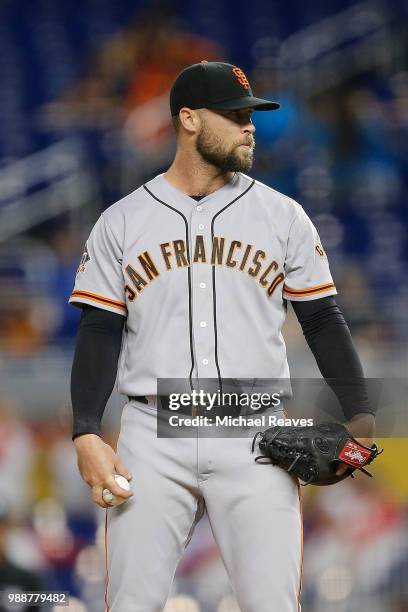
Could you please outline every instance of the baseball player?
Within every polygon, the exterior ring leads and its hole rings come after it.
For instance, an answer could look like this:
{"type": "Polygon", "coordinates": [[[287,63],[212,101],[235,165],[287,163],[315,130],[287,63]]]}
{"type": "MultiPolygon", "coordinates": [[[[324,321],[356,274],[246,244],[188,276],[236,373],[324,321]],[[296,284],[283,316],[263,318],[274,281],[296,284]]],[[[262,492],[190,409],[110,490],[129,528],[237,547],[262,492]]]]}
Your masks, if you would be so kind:
{"type": "Polygon", "coordinates": [[[298,612],[301,580],[302,546],[301,506],[297,481],[280,468],[255,464],[249,437],[168,437],[157,437],[157,379],[233,379],[290,378],[284,342],[281,332],[290,300],[323,376],[327,379],[353,379],[356,384],[336,390],[350,431],[361,440],[370,438],[373,419],[367,398],[362,369],[347,326],[334,298],[336,292],[327,259],[316,229],[299,203],[246,175],[253,163],[255,139],[251,112],[277,110],[280,104],[255,97],[243,70],[227,63],[204,62],[187,67],[177,78],[170,92],[170,108],[177,136],[177,150],[171,167],[105,210],[93,227],[78,269],[70,302],[82,308],[71,379],[74,441],[81,475],[92,489],[92,499],[101,507],[108,508],[102,497],[104,487],[126,500],[122,505],[109,508],[106,514],[106,555],[107,561],[106,608],[112,612],[157,612],[164,608],[178,563],[198,521],[206,511],[242,612],[298,612]],[[121,429],[116,452],[101,439],[100,422],[117,375],[118,391],[128,398],[121,417],[121,429]],[[114,481],[114,473],[131,480],[131,491],[125,491],[114,481]]]}

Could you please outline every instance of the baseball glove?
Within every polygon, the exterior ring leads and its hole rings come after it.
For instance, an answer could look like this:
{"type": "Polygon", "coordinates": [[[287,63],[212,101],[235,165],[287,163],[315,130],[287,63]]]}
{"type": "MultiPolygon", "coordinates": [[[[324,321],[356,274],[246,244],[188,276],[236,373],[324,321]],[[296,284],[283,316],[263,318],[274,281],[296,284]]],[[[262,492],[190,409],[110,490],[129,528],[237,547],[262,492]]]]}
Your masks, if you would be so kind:
{"type": "Polygon", "coordinates": [[[374,443],[370,448],[358,443],[343,425],[336,423],[327,423],[314,426],[293,427],[282,427],[276,426],[256,434],[253,440],[252,447],[252,453],[259,436],[261,436],[258,444],[262,455],[256,457],[255,461],[276,465],[299,478],[305,484],[312,484],[322,486],[334,484],[350,476],[357,468],[369,476],[372,475],[363,468],[372,462],[380,452],[374,443]],[[340,460],[350,466],[342,475],[335,475],[340,460]]]}

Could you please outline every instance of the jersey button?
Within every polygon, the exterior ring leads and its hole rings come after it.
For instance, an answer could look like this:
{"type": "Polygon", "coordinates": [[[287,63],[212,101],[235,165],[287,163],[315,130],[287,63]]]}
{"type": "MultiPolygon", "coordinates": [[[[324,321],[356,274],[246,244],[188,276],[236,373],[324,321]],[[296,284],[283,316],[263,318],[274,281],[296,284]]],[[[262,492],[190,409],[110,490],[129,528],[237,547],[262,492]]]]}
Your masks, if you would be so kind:
{"type": "Polygon", "coordinates": [[[202,206],[200,205],[199,204],[196,208],[197,211],[200,212],[202,211],[202,206]]]}
{"type": "Polygon", "coordinates": [[[201,230],[203,230],[205,227],[205,225],[203,224],[199,224],[198,228],[201,230]]]}
{"type": "Polygon", "coordinates": [[[206,283],[204,282],[200,282],[200,285],[199,285],[201,289],[205,289],[206,287],[206,283]]]}
{"type": "Polygon", "coordinates": [[[205,327],[207,326],[207,322],[203,321],[200,322],[200,327],[204,328],[205,327]]]}
{"type": "Polygon", "coordinates": [[[204,358],[202,361],[203,366],[204,365],[208,365],[209,362],[208,359],[204,358]]]}

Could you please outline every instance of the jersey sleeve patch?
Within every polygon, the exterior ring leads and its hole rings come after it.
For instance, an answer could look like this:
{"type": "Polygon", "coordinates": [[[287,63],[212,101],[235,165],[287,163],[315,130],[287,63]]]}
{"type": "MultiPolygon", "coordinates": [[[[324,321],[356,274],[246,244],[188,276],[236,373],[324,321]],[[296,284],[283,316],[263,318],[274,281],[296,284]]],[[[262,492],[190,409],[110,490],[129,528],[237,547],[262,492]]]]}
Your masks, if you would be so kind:
{"type": "Polygon", "coordinates": [[[91,259],[89,254],[88,245],[89,244],[85,243],[83,255],[82,256],[77,270],[77,274],[85,272],[86,266],[86,265],[90,260],[91,259]]]}
{"type": "Polygon", "coordinates": [[[70,303],[78,301],[81,302],[90,303],[94,302],[100,306],[108,308],[113,308],[121,310],[122,312],[127,313],[127,307],[125,303],[115,300],[93,293],[87,291],[79,290],[74,290],[71,294],[69,301],[70,303]]]}

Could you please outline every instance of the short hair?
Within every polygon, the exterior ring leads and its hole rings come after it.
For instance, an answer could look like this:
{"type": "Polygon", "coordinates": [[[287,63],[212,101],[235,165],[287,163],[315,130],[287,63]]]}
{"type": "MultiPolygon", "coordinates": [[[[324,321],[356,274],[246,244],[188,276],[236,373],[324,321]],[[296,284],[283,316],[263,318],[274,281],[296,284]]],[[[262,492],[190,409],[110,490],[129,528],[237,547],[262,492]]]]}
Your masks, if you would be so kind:
{"type": "Polygon", "coordinates": [[[181,125],[179,115],[175,115],[177,116],[172,116],[172,121],[173,125],[176,135],[178,135],[180,130],[181,125]]]}

